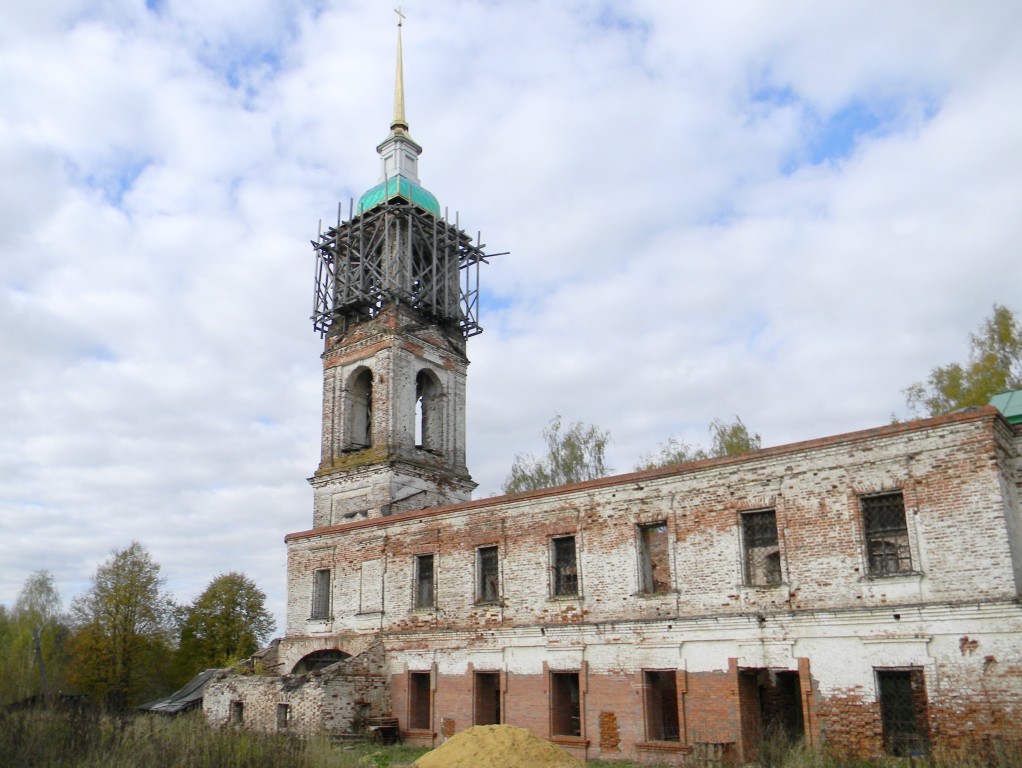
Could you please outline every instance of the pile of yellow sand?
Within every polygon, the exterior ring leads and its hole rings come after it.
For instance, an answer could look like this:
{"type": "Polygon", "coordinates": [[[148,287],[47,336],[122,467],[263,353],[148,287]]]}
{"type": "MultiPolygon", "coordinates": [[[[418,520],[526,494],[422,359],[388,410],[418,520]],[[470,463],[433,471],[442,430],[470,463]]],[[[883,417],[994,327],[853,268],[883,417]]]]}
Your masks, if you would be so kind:
{"type": "Polygon", "coordinates": [[[414,762],[415,768],[574,768],[585,765],[558,746],[535,735],[524,729],[508,725],[489,725],[473,727],[455,735],[439,747],[424,755],[414,762]]]}

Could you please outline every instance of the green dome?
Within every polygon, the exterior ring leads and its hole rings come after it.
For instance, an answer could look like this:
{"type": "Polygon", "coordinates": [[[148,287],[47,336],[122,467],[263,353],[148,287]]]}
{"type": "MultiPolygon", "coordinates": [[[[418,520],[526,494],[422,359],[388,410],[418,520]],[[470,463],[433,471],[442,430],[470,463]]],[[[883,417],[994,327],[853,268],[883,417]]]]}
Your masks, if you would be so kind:
{"type": "Polygon", "coordinates": [[[427,190],[400,175],[395,175],[365,192],[359,199],[356,209],[356,216],[386,201],[399,197],[404,199],[440,218],[440,209],[439,204],[435,196],[427,190]]]}

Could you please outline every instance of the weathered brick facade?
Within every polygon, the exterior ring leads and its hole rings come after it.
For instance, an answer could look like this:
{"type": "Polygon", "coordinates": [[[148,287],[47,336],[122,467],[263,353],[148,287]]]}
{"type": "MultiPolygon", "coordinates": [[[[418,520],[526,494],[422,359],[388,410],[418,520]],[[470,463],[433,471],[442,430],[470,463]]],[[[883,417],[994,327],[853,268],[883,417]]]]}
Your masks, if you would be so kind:
{"type": "Polygon", "coordinates": [[[440,219],[436,201],[417,184],[418,145],[409,138],[402,108],[381,151],[384,181],[360,199],[355,217],[320,235],[315,326],[325,333],[322,461],[315,474],[313,528],[288,535],[288,616],[272,676],[223,675],[208,687],[204,709],[214,723],[238,717],[256,727],[345,732],[365,718],[393,713],[406,741],[430,746],[474,724],[501,722],[523,726],[586,758],[628,758],[660,763],[751,760],[765,738],[790,737],[866,756],[1014,741],[1022,738],[1022,511],[1019,504],[1022,427],[1013,427],[992,407],[785,446],[499,498],[469,501],[473,485],[465,465],[465,337],[479,330],[473,314],[479,283],[459,283],[459,272],[483,260],[462,231],[440,219]]]}
{"type": "Polygon", "coordinates": [[[720,749],[748,758],[769,728],[796,731],[811,742],[870,755],[885,751],[877,678],[914,674],[923,686],[913,700],[926,726],[889,736],[913,740],[906,749],[923,749],[928,741],[954,746],[989,737],[1017,739],[1022,706],[1022,611],[1019,606],[1018,435],[992,407],[933,419],[552,489],[325,526],[287,536],[289,593],[287,636],[280,647],[281,668],[286,672],[314,648],[358,649],[367,636],[382,640],[392,709],[410,741],[430,744],[479,720],[477,679],[499,680],[499,719],[553,738],[581,756],[681,761],[691,749],[720,749]],[[741,522],[743,511],[775,510],[780,577],[775,585],[749,586],[741,522]],[[861,500],[901,496],[904,512],[903,560],[873,558],[861,500]],[[638,531],[653,522],[667,525],[669,589],[644,593],[638,531]],[[577,560],[575,594],[557,595],[551,541],[574,536],[577,560]],[[499,557],[499,600],[479,603],[479,549],[496,546],[499,557]],[[313,571],[330,569],[330,615],[309,620],[313,571]],[[417,607],[417,561],[431,555],[432,604],[417,607]],[[555,697],[564,672],[578,676],[578,704],[555,697]],[[578,726],[559,725],[555,707],[577,708],[578,726]],[[429,727],[409,728],[410,711],[424,706],[429,727]],[[663,731],[662,698],[664,684],[675,699],[663,731]]]}

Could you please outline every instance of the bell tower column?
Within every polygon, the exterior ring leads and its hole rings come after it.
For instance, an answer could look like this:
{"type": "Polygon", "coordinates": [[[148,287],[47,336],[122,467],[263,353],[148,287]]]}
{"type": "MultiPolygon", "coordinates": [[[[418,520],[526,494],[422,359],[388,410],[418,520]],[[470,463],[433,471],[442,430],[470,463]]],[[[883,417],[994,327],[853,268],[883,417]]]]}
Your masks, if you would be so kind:
{"type": "Polygon", "coordinates": [[[399,24],[394,109],[389,136],[377,147],[383,169],[380,183],[363,194],[345,221],[339,220],[313,242],[317,256],[313,325],[325,338],[321,461],[311,481],[315,496],[313,525],[318,527],[468,500],[475,486],[466,468],[465,417],[467,366],[466,339],[482,331],[478,323],[478,268],[487,256],[455,222],[449,223],[434,196],[419,183],[417,160],[423,149],[411,139],[405,117],[400,20],[399,24]]]}

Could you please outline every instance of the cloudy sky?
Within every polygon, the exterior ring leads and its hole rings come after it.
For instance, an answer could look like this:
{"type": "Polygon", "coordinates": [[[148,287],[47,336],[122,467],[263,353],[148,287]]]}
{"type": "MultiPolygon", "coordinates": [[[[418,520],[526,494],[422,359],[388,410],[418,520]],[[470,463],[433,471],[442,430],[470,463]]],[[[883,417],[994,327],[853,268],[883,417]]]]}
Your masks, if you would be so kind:
{"type": "MultiPolygon", "coordinates": [[[[905,414],[903,389],[936,365],[966,357],[968,336],[1000,301],[1022,312],[1022,5],[1015,0],[820,3],[483,0],[405,0],[406,107],[424,184],[499,256],[483,271],[482,335],[470,340],[468,462],[483,497],[497,492],[516,452],[539,449],[539,433],[555,412],[611,431],[610,465],[624,472],[669,436],[705,445],[709,421],[739,415],[769,446],[875,426],[905,414]]],[[[68,602],[111,551],[138,539],[151,550],[179,601],[191,600],[215,574],[240,569],[256,579],[282,618],[286,533],[311,526],[310,476],[318,460],[321,341],[311,328],[313,260],[310,238],[380,176],[375,146],[386,136],[391,115],[395,36],[393,2],[324,0],[5,0],[0,17],[0,603],[11,603],[33,569],[49,568],[68,602]]]]}

